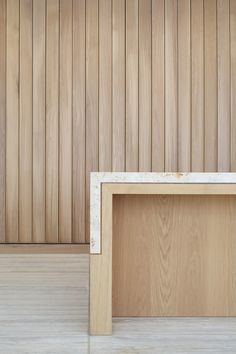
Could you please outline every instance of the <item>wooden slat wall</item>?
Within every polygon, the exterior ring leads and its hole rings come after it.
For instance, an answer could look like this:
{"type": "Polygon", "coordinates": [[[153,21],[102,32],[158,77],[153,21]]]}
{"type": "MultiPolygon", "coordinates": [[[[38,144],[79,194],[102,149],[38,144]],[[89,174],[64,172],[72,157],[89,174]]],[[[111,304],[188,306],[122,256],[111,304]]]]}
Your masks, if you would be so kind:
{"type": "Polygon", "coordinates": [[[89,171],[236,171],[236,0],[4,0],[0,0],[0,243],[89,243],[89,171]]]}

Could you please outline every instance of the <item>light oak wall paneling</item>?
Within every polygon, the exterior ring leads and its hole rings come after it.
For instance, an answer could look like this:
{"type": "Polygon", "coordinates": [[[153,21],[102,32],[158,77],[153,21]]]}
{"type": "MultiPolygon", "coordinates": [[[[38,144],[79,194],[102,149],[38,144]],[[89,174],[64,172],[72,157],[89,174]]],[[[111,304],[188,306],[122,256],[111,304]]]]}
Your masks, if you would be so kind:
{"type": "Polygon", "coordinates": [[[178,0],[166,0],[165,3],[165,171],[169,172],[170,171],[174,172],[178,170],[178,157],[177,131],[178,113],[178,102],[177,81],[178,77],[177,64],[177,55],[178,57],[177,48],[177,8],[178,0]]]}
{"type": "Polygon", "coordinates": [[[85,190],[86,185],[85,180],[86,177],[85,172],[85,137],[86,133],[85,128],[86,123],[85,98],[85,14],[86,0],[77,0],[73,2],[73,242],[80,243],[85,243],[85,199],[86,195],[85,190]]]}
{"type": "Polygon", "coordinates": [[[113,20],[112,33],[112,171],[125,171],[125,153],[126,149],[125,134],[125,124],[126,120],[125,107],[126,100],[125,81],[125,32],[125,4],[126,4],[125,0],[113,0],[112,3],[113,20]]]}
{"type": "Polygon", "coordinates": [[[218,171],[230,171],[231,159],[231,121],[230,116],[231,112],[230,107],[230,35],[229,31],[230,27],[229,22],[229,0],[217,0],[217,25],[218,47],[218,171]]]}
{"type": "MultiPolygon", "coordinates": [[[[2,244],[0,248],[0,255],[5,254],[9,255],[7,257],[11,254],[20,254],[21,259],[23,260],[22,254],[51,254],[49,255],[56,254],[89,254],[90,249],[88,244],[2,244]]],[[[64,262],[63,264],[60,259],[60,264],[65,268],[64,262]]],[[[44,262],[44,258],[41,258],[41,261],[44,262]]],[[[56,273],[61,276],[61,272],[56,273]]],[[[14,261],[18,262],[15,258],[14,261]]],[[[37,264],[37,270],[39,267],[37,264]]],[[[24,273],[23,277],[26,275],[24,273]]]]}
{"type": "Polygon", "coordinates": [[[19,131],[19,242],[26,243],[32,242],[32,208],[33,210],[32,195],[33,167],[32,162],[33,150],[32,135],[33,121],[32,112],[33,114],[32,105],[32,36],[32,10],[33,4],[31,0],[20,0],[20,56],[19,60],[20,64],[20,108],[19,131]]]}
{"type": "Polygon", "coordinates": [[[151,56],[151,33],[152,15],[151,17],[152,5],[151,0],[139,0],[139,51],[138,55],[139,61],[139,100],[138,98],[139,106],[139,171],[152,171],[152,142],[151,138],[152,134],[152,119],[151,110],[152,96],[151,91],[152,87],[151,64],[152,57],[151,56]]]}
{"type": "Polygon", "coordinates": [[[57,243],[89,243],[89,195],[91,171],[197,171],[236,171],[236,106],[235,102],[236,82],[236,6],[234,0],[57,0],[0,0],[1,17],[0,46],[0,204],[0,242],[57,243]]]}
{"type": "Polygon", "coordinates": [[[187,172],[191,170],[191,94],[191,57],[190,42],[191,10],[191,4],[190,0],[179,0],[178,3],[178,171],[187,172]]]}
{"type": "Polygon", "coordinates": [[[7,47],[6,60],[7,65],[6,68],[6,242],[18,242],[18,189],[18,180],[19,164],[18,160],[19,142],[18,138],[19,118],[19,1],[11,0],[7,0],[7,14],[6,43],[7,47]]]}
{"type": "Polygon", "coordinates": [[[205,172],[213,172],[217,171],[217,136],[218,132],[217,125],[218,127],[217,111],[217,55],[217,0],[208,0],[204,2],[204,73],[205,81],[204,79],[205,91],[205,172]]]}
{"type": "Polygon", "coordinates": [[[46,134],[45,125],[45,96],[46,92],[45,79],[45,69],[46,43],[45,39],[46,19],[45,17],[46,13],[46,4],[45,0],[34,0],[33,3],[33,242],[38,243],[45,243],[45,197],[46,193],[45,186],[45,132],[46,134]]]}
{"type": "Polygon", "coordinates": [[[6,182],[5,178],[6,170],[5,171],[6,143],[6,0],[0,0],[0,243],[6,242],[5,227],[5,194],[6,182]]]}
{"type": "Polygon", "coordinates": [[[139,171],[139,114],[138,110],[139,106],[138,100],[139,74],[138,56],[139,34],[139,25],[138,21],[139,17],[139,5],[137,0],[126,0],[126,171],[139,171]]]}
{"type": "Polygon", "coordinates": [[[60,60],[59,73],[60,77],[59,96],[60,103],[59,110],[59,192],[59,243],[72,243],[72,0],[60,0],[60,60]]]}
{"type": "Polygon", "coordinates": [[[165,169],[165,44],[165,4],[164,0],[152,0],[152,171],[157,172],[163,172],[165,169]]]}
{"type": "Polygon", "coordinates": [[[99,109],[98,92],[99,83],[98,78],[98,57],[99,53],[98,24],[98,11],[99,9],[98,0],[87,0],[86,3],[86,241],[89,242],[89,210],[90,172],[93,171],[98,171],[99,163],[99,146],[98,133],[99,129],[98,116],[99,109]]]}
{"type": "Polygon", "coordinates": [[[112,132],[111,134],[112,126],[112,55],[112,0],[99,0],[99,70],[99,140],[99,171],[111,171],[112,167],[111,155],[112,139],[112,132]]]}
{"type": "Polygon", "coordinates": [[[191,49],[192,53],[191,58],[191,66],[192,84],[191,91],[192,95],[191,99],[192,115],[192,162],[192,171],[204,171],[204,101],[204,38],[203,34],[204,28],[203,24],[204,20],[203,11],[203,0],[191,0],[191,49]]]}
{"type": "Polygon", "coordinates": [[[58,243],[58,162],[59,156],[58,151],[59,115],[59,111],[58,107],[59,103],[59,0],[47,0],[47,6],[46,41],[46,242],[51,243],[58,243]]]}
{"type": "Polygon", "coordinates": [[[234,172],[236,171],[236,1],[232,0],[230,2],[230,34],[231,62],[231,116],[231,171],[234,172]]]}

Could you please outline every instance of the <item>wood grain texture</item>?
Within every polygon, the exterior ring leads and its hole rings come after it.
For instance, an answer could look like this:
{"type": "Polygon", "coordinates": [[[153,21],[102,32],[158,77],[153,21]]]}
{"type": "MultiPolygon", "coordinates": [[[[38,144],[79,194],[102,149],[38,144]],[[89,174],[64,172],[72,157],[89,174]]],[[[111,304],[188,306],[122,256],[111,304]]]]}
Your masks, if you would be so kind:
{"type": "Polygon", "coordinates": [[[99,130],[98,115],[99,110],[98,89],[99,82],[98,81],[98,57],[99,53],[98,42],[98,0],[87,0],[86,3],[86,240],[89,241],[89,210],[90,172],[94,171],[98,171],[99,163],[98,157],[99,153],[98,149],[99,145],[98,134],[99,130]]]}
{"type": "Polygon", "coordinates": [[[55,243],[59,242],[80,243],[89,242],[89,219],[90,171],[179,171],[183,172],[236,171],[235,77],[235,0],[80,0],[8,0],[1,0],[0,67],[0,206],[0,242],[40,242],[55,243]],[[18,237],[18,214],[20,218],[20,237],[18,237]],[[4,216],[4,198],[6,207],[4,216]]]}
{"type": "Polygon", "coordinates": [[[112,51],[112,4],[111,0],[100,0],[99,3],[99,171],[111,171],[112,165],[111,156],[112,148],[112,136],[111,132],[112,128],[112,61],[111,55],[112,51]]]}
{"type": "Polygon", "coordinates": [[[0,3],[0,243],[6,242],[5,225],[5,221],[6,215],[5,211],[6,185],[6,167],[5,163],[6,153],[6,0],[1,0],[0,3]]]}
{"type": "Polygon", "coordinates": [[[112,332],[112,236],[112,204],[113,198],[108,186],[105,183],[102,188],[102,226],[103,224],[102,233],[102,254],[93,256],[90,257],[90,320],[89,329],[91,335],[110,335],[112,332]]]}
{"type": "Polygon", "coordinates": [[[232,262],[235,257],[235,230],[236,224],[232,216],[236,210],[236,200],[235,196],[154,196],[115,196],[114,202],[113,247],[113,316],[235,316],[236,309],[235,302],[235,280],[232,262]],[[188,218],[183,217],[188,213],[188,218]]]}
{"type": "Polygon", "coordinates": [[[112,352],[123,353],[132,351],[144,354],[155,354],[160,353],[171,354],[182,351],[187,347],[188,354],[196,353],[199,348],[205,354],[224,353],[226,348],[232,353],[236,350],[236,318],[117,318],[113,319],[114,332],[113,336],[93,337],[88,337],[88,283],[89,259],[87,255],[14,255],[1,255],[0,262],[0,301],[2,305],[0,309],[0,352],[5,353],[9,352],[9,348],[18,354],[23,354],[36,351],[41,354],[47,352],[61,354],[78,352],[82,354],[88,353],[95,354],[111,354],[112,352]],[[44,345],[42,347],[42,337],[44,345]]]}
{"type": "Polygon", "coordinates": [[[165,28],[164,24],[165,20],[165,4],[164,0],[153,0],[152,3],[152,171],[156,172],[165,171],[165,47],[164,43],[165,39],[165,28]]]}
{"type": "Polygon", "coordinates": [[[231,98],[230,96],[231,102],[231,171],[236,171],[236,2],[231,0],[230,3],[230,39],[231,61],[231,68],[230,66],[231,74],[231,98]]]}
{"type": "Polygon", "coordinates": [[[46,29],[47,33],[46,62],[46,241],[50,243],[58,243],[58,160],[59,156],[58,153],[58,141],[59,125],[58,121],[59,113],[58,109],[59,99],[59,0],[47,0],[47,20],[46,29]]]}
{"type": "Polygon", "coordinates": [[[45,198],[46,194],[45,177],[45,146],[46,126],[45,107],[46,85],[45,81],[46,73],[45,63],[46,47],[45,24],[46,4],[45,0],[34,0],[33,3],[33,242],[38,243],[45,243],[45,198]]]}
{"type": "Polygon", "coordinates": [[[71,243],[72,239],[72,0],[60,0],[60,66],[59,73],[60,77],[59,96],[60,104],[59,108],[60,112],[59,129],[59,242],[64,243],[71,243]]]}
{"type": "Polygon", "coordinates": [[[177,101],[178,101],[177,96],[177,48],[177,0],[166,0],[165,3],[165,171],[178,171],[177,148],[177,118],[178,114],[177,101]]]}
{"type": "Polygon", "coordinates": [[[217,34],[217,4],[216,0],[208,0],[204,2],[204,54],[205,52],[204,61],[204,72],[205,98],[204,96],[205,104],[205,147],[204,152],[205,150],[205,172],[212,172],[217,171],[217,162],[218,156],[217,152],[218,148],[217,144],[218,126],[217,111],[218,113],[217,104],[217,34]]]}
{"type": "Polygon", "coordinates": [[[0,254],[20,254],[18,255],[27,254],[89,254],[89,245],[87,244],[78,244],[80,245],[74,244],[2,244],[0,247],[0,254]]]}
{"type": "Polygon", "coordinates": [[[19,241],[24,243],[31,242],[32,238],[32,185],[33,167],[32,163],[33,153],[32,128],[33,128],[32,109],[32,0],[22,0],[20,3],[20,105],[19,128],[19,241]]]}
{"type": "Polygon", "coordinates": [[[6,120],[6,238],[7,242],[18,242],[18,170],[19,166],[18,159],[18,154],[19,142],[18,138],[19,118],[19,2],[11,0],[7,2],[7,28],[6,37],[7,49],[6,60],[7,64],[6,71],[6,120]]]}
{"type": "Polygon", "coordinates": [[[139,171],[139,130],[138,101],[138,0],[127,0],[126,3],[126,171],[139,171]]]}
{"type": "Polygon", "coordinates": [[[220,354],[225,352],[225,347],[230,346],[228,351],[232,353],[236,350],[236,337],[235,332],[236,326],[236,322],[235,318],[161,318],[137,318],[133,317],[131,318],[113,318],[113,325],[114,329],[112,337],[107,336],[99,337],[90,337],[90,350],[91,354],[111,354],[115,347],[115,353],[128,353],[130,352],[146,354],[159,354],[163,353],[167,354],[182,353],[186,349],[188,354],[196,353],[199,350],[205,354],[215,353],[220,354]]]}
{"type": "Polygon", "coordinates": [[[126,68],[125,61],[125,12],[125,0],[113,0],[112,5],[113,18],[112,29],[112,171],[125,171],[126,152],[125,131],[125,124],[126,120],[125,107],[126,100],[125,83],[126,68]]]}
{"type": "Polygon", "coordinates": [[[190,43],[191,43],[190,36],[190,27],[191,15],[190,10],[191,4],[189,0],[179,0],[178,3],[178,171],[182,171],[186,172],[191,170],[191,95],[190,97],[191,89],[191,72],[190,74],[191,61],[190,54],[191,50],[190,43]]]}
{"type": "Polygon", "coordinates": [[[192,54],[191,56],[192,60],[191,64],[192,72],[192,86],[191,91],[192,95],[191,99],[192,115],[192,123],[191,121],[192,129],[192,165],[191,167],[192,171],[204,171],[204,124],[204,58],[203,49],[204,51],[203,42],[203,29],[204,31],[203,22],[203,0],[192,0],[191,5],[191,20],[192,18],[191,27],[191,48],[192,54]]]}
{"type": "MultiPolygon", "coordinates": [[[[21,354],[28,352],[41,354],[45,351],[51,353],[55,352],[59,354],[77,352],[84,354],[89,351],[88,322],[88,269],[89,262],[88,255],[58,254],[6,255],[2,254],[0,258],[0,304],[0,352],[5,353],[9,352],[21,354]],[[44,342],[42,346],[42,337],[44,342]]],[[[54,244],[53,248],[60,247],[54,244]]],[[[40,247],[38,244],[33,247],[40,247]]]]}
{"type": "Polygon", "coordinates": [[[152,167],[152,143],[151,138],[152,132],[151,97],[152,99],[151,90],[151,43],[151,13],[152,7],[151,0],[139,0],[139,101],[138,99],[139,105],[139,171],[151,171],[152,167]]]}
{"type": "Polygon", "coordinates": [[[218,0],[217,5],[217,24],[218,46],[218,171],[226,171],[230,170],[231,156],[231,140],[230,107],[230,52],[229,29],[229,0],[218,0]]]}
{"type": "Polygon", "coordinates": [[[73,1],[73,242],[85,242],[85,205],[86,207],[85,199],[86,195],[85,191],[86,181],[86,175],[85,171],[86,167],[85,162],[86,127],[85,89],[85,11],[86,5],[85,0],[80,0],[78,1],[73,1]]]}
{"type": "Polygon", "coordinates": [[[103,186],[106,186],[105,191],[114,194],[149,194],[168,195],[172,194],[183,195],[200,195],[204,194],[209,195],[236,195],[236,184],[232,183],[223,184],[209,183],[172,183],[174,184],[166,183],[104,183],[103,186]]]}

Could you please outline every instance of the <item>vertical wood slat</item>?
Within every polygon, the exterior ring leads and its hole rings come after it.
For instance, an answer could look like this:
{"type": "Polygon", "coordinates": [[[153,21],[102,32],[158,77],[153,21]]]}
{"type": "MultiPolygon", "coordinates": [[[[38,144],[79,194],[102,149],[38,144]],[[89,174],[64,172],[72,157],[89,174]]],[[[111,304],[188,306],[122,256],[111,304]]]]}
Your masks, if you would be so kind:
{"type": "Polygon", "coordinates": [[[6,241],[5,226],[5,188],[6,184],[5,175],[5,157],[6,151],[5,147],[6,139],[6,0],[0,0],[0,243],[4,243],[6,241]]]}
{"type": "Polygon", "coordinates": [[[231,129],[230,118],[230,62],[229,31],[229,0],[217,0],[217,19],[218,53],[218,171],[230,171],[231,149],[231,144],[230,133],[231,129]]]}
{"type": "Polygon", "coordinates": [[[165,46],[165,25],[164,27],[165,19],[165,4],[164,0],[152,0],[152,171],[159,172],[163,172],[165,169],[165,100],[165,46]]]}
{"type": "Polygon", "coordinates": [[[85,126],[86,122],[85,117],[85,12],[86,0],[73,0],[73,242],[80,243],[85,243],[85,197],[86,195],[85,190],[85,167],[85,126]]]}
{"type": "Polygon", "coordinates": [[[125,93],[125,23],[125,0],[113,0],[112,5],[113,16],[112,39],[112,94],[113,92],[112,100],[113,104],[112,111],[112,171],[125,171],[125,93]]]}
{"type": "Polygon", "coordinates": [[[230,35],[231,43],[230,41],[231,55],[231,171],[234,172],[236,171],[236,3],[234,0],[230,0],[230,35]]]}
{"type": "Polygon", "coordinates": [[[45,243],[45,164],[45,84],[45,19],[45,4],[46,6],[45,0],[34,0],[33,3],[33,242],[38,243],[45,243]]]}
{"type": "Polygon", "coordinates": [[[64,243],[71,243],[72,239],[72,0],[60,0],[60,69],[59,73],[60,77],[59,90],[60,93],[59,98],[60,102],[59,125],[59,242],[64,243]]]}
{"type": "Polygon", "coordinates": [[[47,0],[46,45],[46,241],[49,243],[58,243],[58,131],[59,126],[58,121],[58,115],[59,93],[58,89],[59,85],[59,8],[59,0],[47,0]]]}
{"type": "Polygon", "coordinates": [[[87,0],[86,3],[86,241],[89,241],[89,210],[90,172],[98,170],[99,163],[98,158],[98,119],[98,0],[87,0]]]}
{"type": "Polygon", "coordinates": [[[191,169],[191,105],[190,94],[191,90],[190,88],[191,84],[190,75],[190,9],[191,4],[189,0],[179,0],[178,3],[178,171],[189,172],[191,169]]]}
{"type": "Polygon", "coordinates": [[[151,74],[151,13],[152,7],[151,0],[139,0],[139,54],[138,52],[139,60],[139,100],[138,98],[139,106],[139,171],[151,171],[152,160],[152,156],[151,151],[152,151],[151,132],[152,127],[151,122],[152,122],[151,111],[151,85],[152,81],[151,74]]]}
{"type": "Polygon", "coordinates": [[[204,81],[205,89],[205,158],[205,172],[212,172],[217,171],[217,55],[216,50],[217,45],[216,32],[217,27],[216,18],[216,0],[209,0],[204,2],[204,25],[205,23],[204,32],[205,36],[204,37],[205,47],[204,45],[205,57],[204,67],[205,83],[204,81]]]}
{"type": "Polygon", "coordinates": [[[7,64],[6,73],[6,150],[6,236],[7,242],[18,242],[18,186],[18,171],[19,167],[18,158],[18,143],[19,145],[18,136],[19,114],[19,1],[11,0],[7,0],[7,51],[6,60],[7,64]]]}
{"type": "Polygon", "coordinates": [[[177,114],[178,116],[177,108],[177,0],[166,0],[165,3],[165,169],[168,173],[170,171],[174,172],[178,170],[178,163],[177,158],[178,154],[177,147],[177,114]]]}
{"type": "Polygon", "coordinates": [[[139,171],[139,141],[138,102],[138,20],[139,16],[138,11],[138,1],[134,0],[127,0],[126,3],[126,171],[139,171]]]}
{"type": "Polygon", "coordinates": [[[111,126],[112,122],[111,118],[112,110],[112,102],[111,98],[112,94],[111,90],[112,86],[111,79],[112,63],[111,59],[112,41],[111,43],[112,35],[111,31],[112,19],[111,14],[112,16],[111,0],[100,0],[99,3],[99,69],[99,171],[111,171],[112,164],[111,163],[111,126]]]}
{"type": "Polygon", "coordinates": [[[192,73],[192,96],[191,98],[192,106],[192,171],[200,172],[204,171],[204,56],[203,49],[204,51],[203,32],[203,0],[192,0],[191,5],[191,15],[192,25],[191,30],[192,38],[191,36],[192,48],[192,73]]]}
{"type": "Polygon", "coordinates": [[[32,152],[33,148],[32,141],[32,129],[33,125],[32,116],[32,0],[21,0],[20,3],[20,109],[19,132],[19,240],[23,243],[28,243],[32,242],[32,164],[32,152]]]}

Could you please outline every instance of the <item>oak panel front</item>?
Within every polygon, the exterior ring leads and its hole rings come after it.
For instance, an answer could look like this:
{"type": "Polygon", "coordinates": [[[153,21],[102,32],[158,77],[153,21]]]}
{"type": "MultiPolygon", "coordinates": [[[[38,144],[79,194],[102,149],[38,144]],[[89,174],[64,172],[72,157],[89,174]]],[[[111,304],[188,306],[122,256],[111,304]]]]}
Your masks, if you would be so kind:
{"type": "Polygon", "coordinates": [[[231,195],[119,195],[115,195],[113,201],[113,286],[112,290],[113,298],[113,316],[236,316],[236,311],[236,256],[236,197],[231,195]]]}

